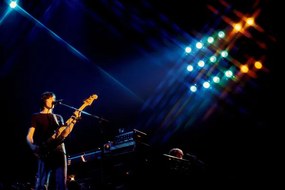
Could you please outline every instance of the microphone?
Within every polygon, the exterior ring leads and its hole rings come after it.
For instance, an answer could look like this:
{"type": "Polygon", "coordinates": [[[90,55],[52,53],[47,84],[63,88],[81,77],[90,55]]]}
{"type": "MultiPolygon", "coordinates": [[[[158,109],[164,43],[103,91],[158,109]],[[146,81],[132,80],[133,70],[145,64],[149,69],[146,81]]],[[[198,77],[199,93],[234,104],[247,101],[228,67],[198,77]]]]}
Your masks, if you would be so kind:
{"type": "Polygon", "coordinates": [[[56,105],[57,105],[62,103],[63,99],[59,99],[59,100],[52,101],[54,102],[51,104],[56,105]]]}

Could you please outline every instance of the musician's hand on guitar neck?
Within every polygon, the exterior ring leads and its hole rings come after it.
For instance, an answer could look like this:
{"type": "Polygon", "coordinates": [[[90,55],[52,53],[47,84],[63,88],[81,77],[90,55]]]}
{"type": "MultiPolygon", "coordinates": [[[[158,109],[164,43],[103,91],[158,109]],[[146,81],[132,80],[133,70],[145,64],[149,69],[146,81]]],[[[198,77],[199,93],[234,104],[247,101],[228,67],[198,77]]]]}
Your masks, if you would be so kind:
{"type": "Polygon", "coordinates": [[[77,110],[73,112],[73,116],[72,117],[73,121],[71,122],[75,122],[81,119],[81,111],[77,110]]]}
{"type": "Polygon", "coordinates": [[[81,106],[81,107],[74,111],[72,116],[71,117],[67,122],[68,126],[70,124],[75,124],[76,122],[77,121],[81,119],[81,112],[86,106],[90,106],[94,100],[98,98],[99,97],[95,94],[92,95],[88,98],[84,100],[84,102],[81,106]]]}
{"type": "Polygon", "coordinates": [[[81,119],[81,111],[77,110],[75,111],[74,111],[72,116],[66,121],[66,125],[68,126],[72,124],[74,124],[81,119]]]}
{"type": "Polygon", "coordinates": [[[81,119],[81,111],[79,110],[75,110],[77,111],[74,111],[72,116],[66,121],[66,126],[61,127],[59,131],[59,135],[57,136],[61,135],[63,137],[61,138],[66,138],[71,132],[72,131],[74,126],[77,121],[81,119]]]}

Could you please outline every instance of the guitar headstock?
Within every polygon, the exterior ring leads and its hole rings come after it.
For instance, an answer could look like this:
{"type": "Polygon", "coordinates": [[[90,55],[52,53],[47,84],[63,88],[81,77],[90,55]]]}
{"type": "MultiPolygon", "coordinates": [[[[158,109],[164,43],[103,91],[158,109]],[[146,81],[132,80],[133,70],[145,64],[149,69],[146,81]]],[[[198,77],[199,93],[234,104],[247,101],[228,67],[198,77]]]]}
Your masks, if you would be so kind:
{"type": "Polygon", "coordinates": [[[98,96],[95,94],[92,95],[88,98],[84,100],[84,104],[87,105],[91,105],[92,104],[94,100],[98,99],[98,96]]]}

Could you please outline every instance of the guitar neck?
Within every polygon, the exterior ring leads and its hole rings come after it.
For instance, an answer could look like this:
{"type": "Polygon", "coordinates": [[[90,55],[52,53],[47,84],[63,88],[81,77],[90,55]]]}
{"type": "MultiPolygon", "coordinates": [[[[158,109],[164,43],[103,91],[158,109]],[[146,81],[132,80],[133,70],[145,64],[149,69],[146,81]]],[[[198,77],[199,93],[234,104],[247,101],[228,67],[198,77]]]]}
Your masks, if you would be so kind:
{"type": "MultiPolygon", "coordinates": [[[[56,138],[67,128],[71,125],[73,121],[75,116],[74,115],[74,114],[66,121],[66,125],[65,126],[61,126],[53,135],[52,138],[56,138]]],[[[86,100],[84,102],[75,112],[77,111],[80,112],[88,106],[91,105],[94,100],[98,98],[99,97],[95,94],[94,94],[91,96],[86,100]]]]}
{"type": "MultiPolygon", "coordinates": [[[[80,111],[79,112],[83,110],[83,108],[84,110],[87,105],[88,107],[88,105],[84,103],[85,104],[81,105],[77,110],[76,108],[76,111],[80,111]]],[[[66,122],[67,126],[68,125],[74,120],[74,115],[72,115],[66,122]]]]}

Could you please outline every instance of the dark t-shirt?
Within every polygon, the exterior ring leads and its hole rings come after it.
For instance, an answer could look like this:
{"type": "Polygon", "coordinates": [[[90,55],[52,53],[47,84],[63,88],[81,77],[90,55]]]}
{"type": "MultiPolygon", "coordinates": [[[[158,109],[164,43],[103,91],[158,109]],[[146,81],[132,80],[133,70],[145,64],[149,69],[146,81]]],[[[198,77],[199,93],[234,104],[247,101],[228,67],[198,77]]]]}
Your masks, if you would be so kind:
{"type": "Polygon", "coordinates": [[[49,113],[49,114],[38,113],[34,113],[32,116],[31,121],[31,126],[35,128],[34,139],[34,143],[40,146],[43,150],[41,153],[42,155],[40,156],[45,157],[47,157],[51,159],[54,159],[55,155],[57,157],[61,157],[66,154],[65,153],[65,148],[63,143],[60,143],[50,149],[50,148],[47,150],[43,148],[47,147],[43,147],[58,128],[64,124],[64,123],[63,119],[61,115],[49,113]]]}
{"type": "Polygon", "coordinates": [[[31,126],[35,128],[34,141],[34,143],[40,145],[48,140],[54,133],[56,129],[63,125],[63,117],[57,114],[53,114],[49,113],[49,114],[38,113],[34,113],[32,116],[31,122],[31,126]],[[55,119],[56,117],[57,121],[55,119]],[[57,122],[58,120],[58,124],[57,122]]]}

